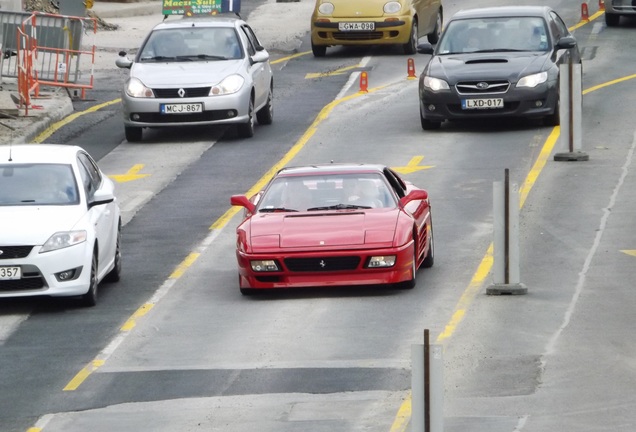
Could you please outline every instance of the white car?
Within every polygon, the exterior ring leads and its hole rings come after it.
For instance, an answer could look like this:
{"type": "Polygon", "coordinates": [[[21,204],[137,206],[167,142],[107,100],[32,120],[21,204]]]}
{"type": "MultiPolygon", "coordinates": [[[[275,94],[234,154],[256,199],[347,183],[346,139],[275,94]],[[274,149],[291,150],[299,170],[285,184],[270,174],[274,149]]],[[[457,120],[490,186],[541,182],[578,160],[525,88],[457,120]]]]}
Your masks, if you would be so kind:
{"type": "Polygon", "coordinates": [[[21,145],[0,145],[0,243],[0,298],[31,296],[80,296],[84,306],[96,305],[98,285],[103,280],[118,281],[121,273],[121,222],[120,211],[114,192],[114,183],[105,175],[87,152],[80,147],[49,144],[25,144],[21,145]]]}
{"type": "Polygon", "coordinates": [[[155,26],[146,37],[133,61],[122,51],[116,62],[117,67],[130,69],[130,74],[122,92],[123,119],[126,139],[130,142],[142,141],[143,128],[172,127],[185,127],[197,125],[228,124],[236,125],[238,135],[243,138],[253,137],[256,120],[260,124],[271,124],[273,119],[273,77],[269,59],[269,54],[261,44],[251,28],[246,22],[234,16],[221,16],[189,17],[165,21],[155,26]]]}

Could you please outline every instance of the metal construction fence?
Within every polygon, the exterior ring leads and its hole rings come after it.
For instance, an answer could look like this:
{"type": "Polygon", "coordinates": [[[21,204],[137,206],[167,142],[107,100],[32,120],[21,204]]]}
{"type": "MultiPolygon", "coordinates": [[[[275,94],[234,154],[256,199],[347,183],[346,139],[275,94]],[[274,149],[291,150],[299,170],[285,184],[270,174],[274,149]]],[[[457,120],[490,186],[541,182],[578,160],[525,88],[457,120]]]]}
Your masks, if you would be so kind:
{"type": "MultiPolygon", "coordinates": [[[[1,11],[0,16],[1,39],[0,78],[10,77],[17,78],[19,83],[29,82],[29,92],[33,92],[37,95],[40,85],[53,86],[81,89],[83,99],[86,89],[93,88],[93,68],[95,57],[95,36],[97,32],[97,21],[93,18],[68,16],[35,12],[9,12],[1,11]],[[92,36],[92,43],[83,45],[84,35],[92,36]]],[[[22,95],[23,87],[20,94],[28,99],[28,95],[22,95]]]]}

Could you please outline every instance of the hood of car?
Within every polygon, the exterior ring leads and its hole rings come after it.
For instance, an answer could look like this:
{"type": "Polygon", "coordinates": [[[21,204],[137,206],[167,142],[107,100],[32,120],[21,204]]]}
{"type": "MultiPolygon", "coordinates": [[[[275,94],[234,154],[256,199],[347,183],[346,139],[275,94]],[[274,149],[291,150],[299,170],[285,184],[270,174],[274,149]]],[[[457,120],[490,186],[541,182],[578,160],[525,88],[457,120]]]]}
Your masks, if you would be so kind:
{"type": "Polygon", "coordinates": [[[164,87],[177,88],[181,86],[185,87],[208,86],[216,84],[226,77],[239,72],[243,59],[237,60],[201,61],[184,62],[144,63],[136,62],[131,69],[131,77],[135,77],[139,79],[148,87],[164,87]]]}
{"type": "Polygon", "coordinates": [[[68,206],[12,206],[0,207],[0,218],[2,222],[0,226],[0,245],[42,245],[53,233],[61,231],[68,231],[74,229],[78,221],[85,212],[85,207],[78,205],[68,206]]]}
{"type": "Polygon", "coordinates": [[[543,71],[548,60],[548,54],[540,54],[529,52],[521,52],[519,53],[470,53],[433,56],[425,69],[424,74],[434,77],[444,79],[450,86],[462,81],[493,80],[507,80],[514,83],[524,76],[543,71]]]}
{"type": "Polygon", "coordinates": [[[255,253],[278,249],[299,248],[306,250],[317,249],[329,247],[372,247],[392,245],[399,209],[378,209],[366,212],[354,211],[296,213],[260,213],[251,218],[251,244],[255,253]]]}
{"type": "Polygon", "coordinates": [[[334,4],[334,11],[331,15],[335,18],[375,18],[382,17],[384,14],[383,8],[387,1],[385,0],[335,0],[331,2],[334,4]]]}

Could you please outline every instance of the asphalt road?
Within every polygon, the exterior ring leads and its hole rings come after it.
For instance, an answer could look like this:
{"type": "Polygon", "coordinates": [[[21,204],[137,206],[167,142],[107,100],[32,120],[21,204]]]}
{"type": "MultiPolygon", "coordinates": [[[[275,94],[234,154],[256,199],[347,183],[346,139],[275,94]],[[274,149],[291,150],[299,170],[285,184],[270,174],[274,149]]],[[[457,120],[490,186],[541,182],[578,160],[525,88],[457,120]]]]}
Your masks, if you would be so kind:
{"type": "MultiPolygon", "coordinates": [[[[631,166],[634,151],[633,108],[628,96],[633,72],[634,59],[624,47],[633,45],[634,22],[612,30],[595,20],[574,33],[584,49],[584,150],[591,156],[588,162],[553,162],[551,155],[560,149],[551,129],[534,122],[448,124],[438,131],[423,133],[418,122],[416,80],[406,80],[406,58],[393,49],[339,50],[323,59],[302,56],[276,63],[275,121],[271,126],[257,128],[255,138],[241,141],[215,128],[152,135],[149,142],[126,144],[115,104],[59,131],[51,140],[86,145],[109,174],[124,174],[141,164],[140,177],[118,185],[128,222],[124,229],[125,273],[121,283],[102,286],[98,307],[84,310],[67,301],[11,301],[0,304],[0,313],[26,315],[0,347],[0,425],[2,430],[83,431],[195,430],[252,431],[403,431],[408,427],[411,344],[421,343],[425,327],[445,350],[445,430],[487,432],[632,430],[636,419],[632,413],[634,343],[631,328],[633,257],[623,251],[636,250],[633,227],[635,181],[631,166]],[[229,195],[255,188],[276,164],[303,164],[329,161],[378,161],[409,171],[406,178],[430,190],[436,237],[436,266],[418,272],[418,286],[411,291],[357,289],[311,290],[245,298],[238,293],[233,248],[237,215],[229,211],[229,195]],[[492,235],[492,182],[501,180],[506,167],[522,189],[521,232],[521,276],[529,291],[525,296],[486,296],[492,235]],[[356,78],[347,67],[369,71],[369,94],[358,94],[356,78]],[[320,78],[306,79],[307,73],[325,72],[320,78]]],[[[577,24],[581,5],[573,1],[554,3],[569,24],[577,24]]],[[[117,87],[100,87],[96,103],[109,100],[117,87]]],[[[427,57],[418,55],[416,69],[420,71],[427,57]]],[[[300,52],[308,48],[305,37],[300,52]]]]}

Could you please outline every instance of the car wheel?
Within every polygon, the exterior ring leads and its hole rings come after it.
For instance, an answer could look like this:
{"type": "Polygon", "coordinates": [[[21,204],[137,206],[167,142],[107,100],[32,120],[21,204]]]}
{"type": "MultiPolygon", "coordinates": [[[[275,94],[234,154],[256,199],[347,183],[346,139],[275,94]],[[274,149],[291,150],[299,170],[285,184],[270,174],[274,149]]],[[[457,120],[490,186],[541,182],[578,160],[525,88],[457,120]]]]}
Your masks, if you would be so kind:
{"type": "Polygon", "coordinates": [[[97,280],[97,255],[94,251],[91,262],[90,277],[89,287],[87,293],[81,296],[81,302],[83,306],[90,307],[95,306],[97,302],[98,281],[97,280]]]}
{"type": "Polygon", "coordinates": [[[249,138],[253,137],[254,133],[255,122],[254,107],[254,102],[252,98],[250,100],[248,110],[248,121],[245,123],[237,125],[237,130],[239,137],[244,138],[249,138]]]}
{"type": "Polygon", "coordinates": [[[428,120],[424,118],[421,111],[421,106],[420,109],[420,114],[421,126],[423,130],[432,130],[439,129],[441,125],[441,122],[437,122],[428,120]]]}
{"type": "Polygon", "coordinates": [[[435,28],[432,32],[427,35],[427,38],[430,44],[436,44],[439,40],[441,33],[443,16],[441,11],[438,11],[435,28]]]}
{"type": "Polygon", "coordinates": [[[606,11],[605,16],[605,21],[607,26],[618,26],[620,19],[620,15],[616,14],[608,14],[606,11]]]}
{"type": "Polygon", "coordinates": [[[269,95],[268,93],[267,101],[266,105],[257,112],[257,119],[259,124],[264,125],[268,125],[272,123],[273,119],[273,89],[270,85],[269,95]]]}
{"type": "Polygon", "coordinates": [[[138,142],[142,140],[142,128],[140,127],[133,127],[125,126],[125,137],[128,142],[138,142]]]}
{"type": "Polygon", "coordinates": [[[312,50],[314,57],[324,57],[326,54],[327,47],[326,46],[314,45],[313,41],[312,44],[312,50]]]}
{"type": "Polygon", "coordinates": [[[427,268],[431,268],[434,264],[434,237],[432,221],[431,219],[430,231],[429,236],[430,234],[429,249],[427,253],[427,254],[422,263],[422,267],[427,268]]]}
{"type": "Polygon", "coordinates": [[[117,234],[115,255],[114,260],[114,266],[112,270],[107,274],[104,280],[108,282],[117,282],[120,280],[122,268],[121,253],[121,223],[120,221],[117,234]]]}
{"type": "Polygon", "coordinates": [[[412,24],[410,38],[407,43],[403,45],[403,49],[405,54],[410,55],[417,53],[418,37],[418,32],[417,21],[414,19],[412,24]]]}

